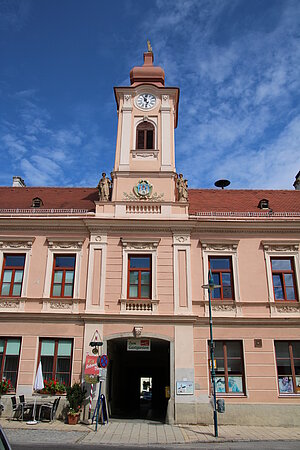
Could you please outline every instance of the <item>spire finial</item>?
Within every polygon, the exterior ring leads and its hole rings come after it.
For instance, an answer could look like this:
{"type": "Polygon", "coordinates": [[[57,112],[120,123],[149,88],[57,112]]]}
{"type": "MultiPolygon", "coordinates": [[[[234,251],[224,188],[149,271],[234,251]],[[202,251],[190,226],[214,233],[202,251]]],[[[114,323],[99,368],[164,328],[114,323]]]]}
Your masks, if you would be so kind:
{"type": "Polygon", "coordinates": [[[152,52],[151,53],[153,52],[150,41],[148,38],[147,42],[148,52],[152,52]]]}

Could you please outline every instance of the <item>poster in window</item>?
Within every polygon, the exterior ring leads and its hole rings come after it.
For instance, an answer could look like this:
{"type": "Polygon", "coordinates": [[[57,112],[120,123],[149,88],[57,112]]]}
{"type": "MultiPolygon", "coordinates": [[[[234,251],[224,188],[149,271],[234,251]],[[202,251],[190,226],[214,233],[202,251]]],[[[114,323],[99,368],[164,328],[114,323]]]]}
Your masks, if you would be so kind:
{"type": "Polygon", "coordinates": [[[300,394],[300,376],[296,376],[296,393],[299,394],[300,394]]]}
{"type": "Polygon", "coordinates": [[[216,392],[219,393],[225,393],[225,377],[216,377],[216,392]]]}
{"type": "Polygon", "coordinates": [[[229,392],[236,393],[243,393],[243,388],[242,377],[233,376],[229,376],[231,377],[228,377],[228,386],[229,392]]]}
{"type": "Polygon", "coordinates": [[[279,377],[279,389],[280,393],[293,393],[293,388],[292,377],[285,376],[283,377],[279,377]]]}

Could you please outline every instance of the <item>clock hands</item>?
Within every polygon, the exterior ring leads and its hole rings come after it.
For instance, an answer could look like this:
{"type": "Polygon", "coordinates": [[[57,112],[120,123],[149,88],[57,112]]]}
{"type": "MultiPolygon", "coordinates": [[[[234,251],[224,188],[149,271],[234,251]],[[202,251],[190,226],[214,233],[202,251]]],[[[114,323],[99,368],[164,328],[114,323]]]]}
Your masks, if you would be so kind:
{"type": "Polygon", "coordinates": [[[152,94],[146,93],[140,95],[137,101],[137,105],[141,107],[141,108],[148,109],[153,107],[155,103],[155,98],[152,94]]]}

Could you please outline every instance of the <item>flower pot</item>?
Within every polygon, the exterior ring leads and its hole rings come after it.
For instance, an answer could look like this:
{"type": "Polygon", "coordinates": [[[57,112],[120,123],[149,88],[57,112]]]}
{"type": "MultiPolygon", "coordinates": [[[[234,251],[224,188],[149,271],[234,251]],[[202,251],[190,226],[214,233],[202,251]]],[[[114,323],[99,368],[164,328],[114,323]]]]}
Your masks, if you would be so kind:
{"type": "Polygon", "coordinates": [[[75,425],[77,424],[79,420],[80,415],[79,413],[77,414],[68,414],[68,424],[71,425],[75,425]]]}

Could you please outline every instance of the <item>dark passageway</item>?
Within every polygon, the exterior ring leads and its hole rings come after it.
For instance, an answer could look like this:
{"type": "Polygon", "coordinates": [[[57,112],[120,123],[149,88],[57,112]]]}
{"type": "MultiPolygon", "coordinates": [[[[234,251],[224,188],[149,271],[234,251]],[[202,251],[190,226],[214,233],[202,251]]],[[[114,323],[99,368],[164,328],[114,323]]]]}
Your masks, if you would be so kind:
{"type": "Polygon", "coordinates": [[[107,395],[110,412],[111,417],[116,418],[140,419],[155,420],[165,422],[168,400],[166,397],[166,387],[170,385],[170,357],[169,342],[158,339],[150,339],[151,343],[150,351],[127,351],[127,338],[121,338],[108,341],[108,354],[110,362],[108,373],[108,380],[107,395]]]}

